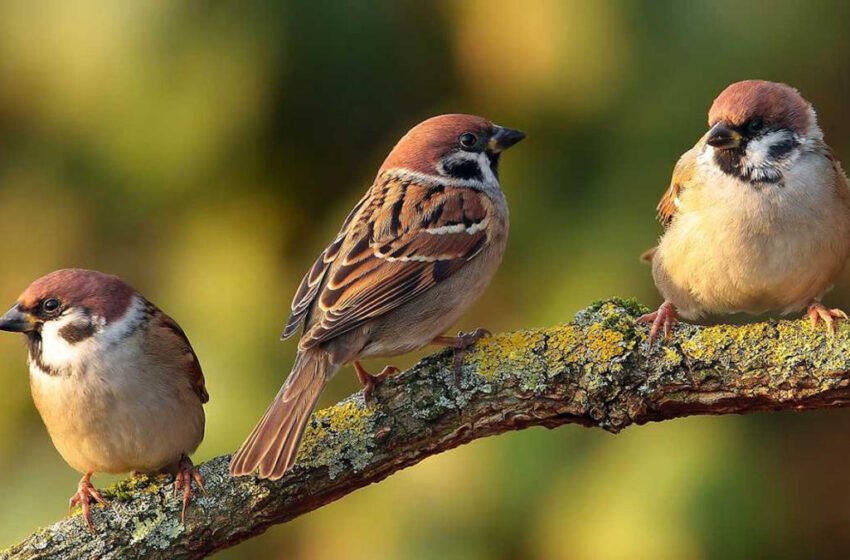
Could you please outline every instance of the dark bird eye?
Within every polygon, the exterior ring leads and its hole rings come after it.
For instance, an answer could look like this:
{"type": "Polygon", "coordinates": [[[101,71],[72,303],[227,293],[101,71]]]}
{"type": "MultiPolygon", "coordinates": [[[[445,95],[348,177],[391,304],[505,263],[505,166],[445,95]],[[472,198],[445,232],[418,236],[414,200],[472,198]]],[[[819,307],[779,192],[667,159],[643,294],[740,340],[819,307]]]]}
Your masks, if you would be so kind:
{"type": "Polygon", "coordinates": [[[765,123],[760,119],[753,119],[748,124],[747,128],[750,133],[756,133],[763,129],[765,123]]]}
{"type": "Polygon", "coordinates": [[[56,312],[60,308],[60,303],[58,299],[54,298],[49,298],[42,303],[42,308],[45,313],[51,314],[56,312]]]}
{"type": "Polygon", "coordinates": [[[459,141],[462,147],[467,148],[471,148],[475,146],[478,141],[478,137],[474,134],[470,132],[465,132],[459,136],[459,141]]]}

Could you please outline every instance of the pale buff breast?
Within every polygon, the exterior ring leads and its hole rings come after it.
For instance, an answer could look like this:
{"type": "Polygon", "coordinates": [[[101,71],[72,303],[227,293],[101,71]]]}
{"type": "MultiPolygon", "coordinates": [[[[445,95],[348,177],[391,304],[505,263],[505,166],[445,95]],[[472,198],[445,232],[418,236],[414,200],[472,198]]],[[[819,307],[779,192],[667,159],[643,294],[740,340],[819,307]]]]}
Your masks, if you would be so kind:
{"type": "Polygon", "coordinates": [[[97,472],[120,473],[132,471],[149,472],[160,470],[176,462],[182,453],[192,453],[203,437],[204,413],[200,401],[184,378],[165,368],[155,355],[143,354],[137,344],[121,344],[112,348],[107,363],[94,346],[86,351],[86,360],[80,366],[59,375],[49,375],[30,362],[30,383],[34,400],[56,448],[69,465],[81,472],[97,472]]]}
{"type": "Polygon", "coordinates": [[[685,318],[696,318],[707,314],[789,312],[800,310],[827,291],[843,268],[847,258],[850,239],[850,222],[846,198],[838,196],[832,162],[822,154],[807,151],[786,174],[785,186],[767,185],[755,187],[726,176],[701,157],[699,173],[707,178],[681,194],[677,216],[660,242],[654,269],[656,280],[663,295],[677,306],[685,318]],[[819,181],[818,177],[832,177],[832,182],[819,181]]]}

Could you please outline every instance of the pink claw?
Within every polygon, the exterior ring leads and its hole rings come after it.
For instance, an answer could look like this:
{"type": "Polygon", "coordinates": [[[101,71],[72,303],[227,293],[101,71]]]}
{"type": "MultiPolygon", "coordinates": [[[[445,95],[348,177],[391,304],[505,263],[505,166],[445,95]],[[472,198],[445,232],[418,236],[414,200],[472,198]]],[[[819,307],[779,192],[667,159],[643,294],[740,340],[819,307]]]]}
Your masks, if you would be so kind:
{"type": "Polygon", "coordinates": [[[839,309],[828,309],[818,301],[810,304],[807,310],[807,315],[809,316],[812,327],[816,329],[820,321],[824,322],[830,335],[835,336],[835,321],[848,320],[848,315],[843,311],[839,309]]]}
{"type": "Polygon", "coordinates": [[[666,340],[670,338],[673,325],[679,323],[679,319],[675,310],[675,308],[671,302],[665,301],[658,309],[657,311],[646,314],[637,319],[637,323],[643,324],[651,322],[651,326],[648,338],[648,347],[651,349],[659,331],[663,331],[666,340]]]}

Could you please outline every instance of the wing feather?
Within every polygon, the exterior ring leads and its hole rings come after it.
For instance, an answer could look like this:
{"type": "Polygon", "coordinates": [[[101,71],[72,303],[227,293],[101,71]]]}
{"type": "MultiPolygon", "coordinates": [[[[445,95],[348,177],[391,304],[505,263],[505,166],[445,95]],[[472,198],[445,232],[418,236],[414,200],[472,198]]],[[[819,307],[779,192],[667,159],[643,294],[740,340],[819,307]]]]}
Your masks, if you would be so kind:
{"type": "Polygon", "coordinates": [[[688,186],[695,174],[700,145],[696,146],[681,156],[674,168],[671,184],[665,192],[657,206],[657,213],[658,219],[665,228],[669,227],[677,213],[679,208],[681,195],[688,186]]]}
{"type": "Polygon", "coordinates": [[[378,180],[347,222],[334,244],[331,260],[324,253],[305,278],[293,305],[293,315],[284,334],[291,333],[298,322],[308,314],[313,314],[300,344],[301,348],[309,348],[347,332],[410,301],[450,276],[481,252],[488,242],[488,219],[493,205],[485,195],[472,189],[420,184],[388,176],[378,180]]]}
{"type": "Polygon", "coordinates": [[[166,347],[175,347],[176,351],[181,354],[183,361],[183,370],[189,378],[192,387],[202,403],[203,404],[209,401],[209,395],[205,387],[205,379],[198,358],[191,345],[186,334],[176,321],[174,321],[171,317],[159,311],[159,324],[163,329],[161,332],[172,339],[172,344],[166,345],[166,347]]]}
{"type": "Polygon", "coordinates": [[[289,338],[298,328],[305,319],[321,287],[330,265],[334,262],[345,239],[344,235],[349,226],[370,196],[371,188],[350,212],[343,223],[341,229],[333,243],[321,253],[311,268],[302,279],[291,304],[291,313],[281,336],[282,339],[289,338]]]}

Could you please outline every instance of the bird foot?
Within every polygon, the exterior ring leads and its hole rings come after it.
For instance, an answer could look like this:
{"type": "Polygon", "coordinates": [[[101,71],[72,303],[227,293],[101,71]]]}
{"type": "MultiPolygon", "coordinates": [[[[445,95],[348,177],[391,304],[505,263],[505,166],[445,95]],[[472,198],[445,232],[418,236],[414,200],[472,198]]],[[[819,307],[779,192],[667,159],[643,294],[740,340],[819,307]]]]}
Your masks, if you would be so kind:
{"type": "Polygon", "coordinates": [[[488,330],[480,328],[470,332],[459,332],[456,337],[444,336],[438,336],[431,343],[454,348],[453,365],[456,386],[460,386],[463,362],[468,349],[481,339],[492,335],[488,330]]]}
{"type": "Polygon", "coordinates": [[[364,387],[364,399],[367,403],[371,402],[374,389],[383,381],[387,378],[400,372],[400,370],[393,366],[385,366],[381,372],[377,374],[372,374],[365,369],[359,361],[354,361],[353,366],[357,375],[358,379],[364,387]]]}
{"type": "Polygon", "coordinates": [[[185,524],[185,517],[188,506],[193,496],[192,487],[192,480],[206,497],[207,494],[203,478],[198,469],[195,468],[190,458],[186,454],[182,455],[178,464],[178,469],[175,475],[174,488],[174,495],[177,496],[182,490],[182,500],[181,523],[185,524]]]}
{"type": "Polygon", "coordinates": [[[91,515],[91,501],[95,501],[104,507],[109,507],[108,503],[102,496],[98,490],[91,484],[90,479],[93,473],[88,473],[79,481],[77,492],[69,499],[69,516],[77,505],[81,505],[82,514],[91,532],[95,534],[95,531],[91,515]]]}
{"type": "Polygon", "coordinates": [[[657,311],[643,315],[636,320],[637,323],[644,324],[649,323],[653,326],[651,326],[647,342],[649,350],[651,349],[659,331],[663,331],[665,339],[669,339],[671,335],[672,326],[680,322],[674,306],[671,302],[664,301],[657,311]]]}
{"type": "Polygon", "coordinates": [[[839,309],[831,309],[827,308],[819,302],[814,302],[807,308],[807,314],[810,320],[812,328],[817,328],[820,321],[824,322],[830,335],[835,336],[835,321],[848,320],[848,315],[843,311],[839,309]]]}

